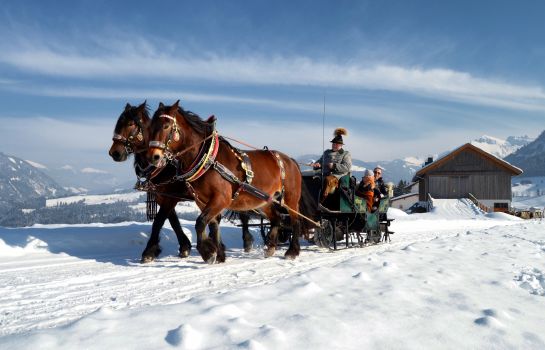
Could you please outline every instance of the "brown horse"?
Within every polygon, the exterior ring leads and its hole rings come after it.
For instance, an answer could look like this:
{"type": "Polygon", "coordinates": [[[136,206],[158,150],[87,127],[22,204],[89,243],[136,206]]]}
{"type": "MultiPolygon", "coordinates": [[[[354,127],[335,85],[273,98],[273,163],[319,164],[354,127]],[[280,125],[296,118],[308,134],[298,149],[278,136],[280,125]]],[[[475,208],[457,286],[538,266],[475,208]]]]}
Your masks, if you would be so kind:
{"type": "MultiPolygon", "coordinates": [[[[152,226],[152,232],[142,256],[141,263],[147,263],[152,261],[162,252],[159,245],[160,231],[167,217],[177,237],[179,244],[179,257],[184,258],[190,255],[191,243],[181,228],[175,209],[178,202],[183,201],[194,201],[194,197],[188,190],[186,186],[168,183],[176,173],[176,169],[171,166],[167,166],[150,182],[156,185],[156,199],[161,208],[154,219],[152,226]]],[[[134,165],[136,175],[140,178],[146,177],[156,168],[148,162],[146,155],[149,137],[150,118],[145,102],[138,106],[132,106],[128,103],[118,119],[114,131],[113,143],[108,153],[114,161],[121,162],[127,160],[128,156],[134,153],[134,165]]],[[[242,235],[244,251],[249,252],[252,248],[254,239],[248,227],[249,216],[244,213],[239,213],[239,217],[242,223],[242,235]]],[[[216,228],[210,226],[211,230],[216,228]]]]}
{"type": "MultiPolygon", "coordinates": [[[[147,151],[147,144],[149,137],[149,130],[150,120],[146,105],[146,101],[138,106],[132,106],[127,103],[116,124],[114,131],[113,143],[109,151],[109,155],[117,162],[125,161],[131,153],[134,153],[134,161],[135,173],[139,178],[147,176],[154,168],[147,160],[145,155],[147,151]]],[[[183,190],[179,193],[168,196],[162,195],[156,195],[157,202],[160,206],[160,209],[153,221],[152,228],[152,232],[145,249],[142,254],[141,264],[153,261],[160,254],[161,250],[159,244],[159,233],[167,217],[177,237],[179,244],[179,256],[182,258],[189,256],[191,248],[191,242],[182,230],[180,223],[174,208],[179,201],[186,200],[192,200],[191,194],[183,190]]],[[[159,186],[159,191],[170,191],[166,186],[159,186]]]]}
{"type": "MultiPolygon", "coordinates": [[[[265,253],[266,257],[274,255],[280,221],[279,209],[274,202],[280,200],[293,210],[298,211],[301,194],[301,173],[296,162],[280,152],[266,150],[246,151],[253,169],[252,188],[241,181],[251,174],[245,170],[244,164],[230,145],[216,133],[214,120],[203,121],[198,115],[180,108],[178,100],[173,106],[166,106],[161,103],[154,114],[151,125],[151,140],[149,146],[148,157],[151,163],[157,166],[163,166],[169,160],[175,163],[196,198],[196,203],[202,211],[196,222],[197,248],[203,260],[209,263],[225,261],[225,247],[221,241],[219,229],[211,233],[212,238],[204,236],[206,224],[214,223],[216,217],[225,209],[240,211],[259,209],[267,216],[271,224],[270,238],[265,253]]],[[[289,247],[285,254],[286,258],[294,258],[299,255],[299,217],[290,210],[290,216],[293,232],[289,247]]]]}

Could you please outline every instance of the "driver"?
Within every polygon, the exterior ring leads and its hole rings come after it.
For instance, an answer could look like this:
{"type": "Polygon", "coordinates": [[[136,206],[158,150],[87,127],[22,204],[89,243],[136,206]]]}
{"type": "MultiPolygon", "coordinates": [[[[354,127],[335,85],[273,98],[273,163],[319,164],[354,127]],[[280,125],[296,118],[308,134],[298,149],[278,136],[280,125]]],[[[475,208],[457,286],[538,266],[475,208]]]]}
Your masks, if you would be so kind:
{"type": "Polygon", "coordinates": [[[349,151],[343,149],[344,144],[342,136],[348,134],[346,128],[337,128],[334,132],[334,137],[331,141],[332,144],[331,149],[326,150],[323,154],[312,166],[315,169],[319,169],[323,166],[323,172],[324,176],[333,176],[337,178],[337,180],[351,172],[352,160],[349,151]]]}

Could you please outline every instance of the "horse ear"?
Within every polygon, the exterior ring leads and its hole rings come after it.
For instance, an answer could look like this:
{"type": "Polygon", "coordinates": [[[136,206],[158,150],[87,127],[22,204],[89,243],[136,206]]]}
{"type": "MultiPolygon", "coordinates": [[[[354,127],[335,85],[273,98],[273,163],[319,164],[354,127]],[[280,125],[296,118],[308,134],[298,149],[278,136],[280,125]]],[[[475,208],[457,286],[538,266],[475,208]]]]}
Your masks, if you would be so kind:
{"type": "Polygon", "coordinates": [[[161,109],[165,107],[163,103],[161,102],[159,102],[159,108],[161,109]]]}
{"type": "Polygon", "coordinates": [[[176,108],[177,109],[179,108],[179,104],[180,100],[177,100],[172,106],[172,108],[176,108]]]}
{"type": "Polygon", "coordinates": [[[142,104],[138,106],[139,111],[140,110],[144,110],[146,107],[147,100],[145,100],[142,104]]]}
{"type": "Polygon", "coordinates": [[[131,106],[128,102],[125,107],[125,111],[128,111],[131,107],[131,106]]]}

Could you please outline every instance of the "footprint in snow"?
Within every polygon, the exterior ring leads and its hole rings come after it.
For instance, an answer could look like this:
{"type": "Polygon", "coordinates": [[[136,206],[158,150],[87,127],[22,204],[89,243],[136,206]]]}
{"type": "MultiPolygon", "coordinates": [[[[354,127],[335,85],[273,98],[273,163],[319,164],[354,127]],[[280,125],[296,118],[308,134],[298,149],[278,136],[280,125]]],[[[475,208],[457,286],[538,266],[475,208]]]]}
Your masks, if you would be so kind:
{"type": "Polygon", "coordinates": [[[170,345],[187,349],[198,349],[202,347],[202,334],[198,331],[194,329],[191,325],[187,324],[188,325],[181,325],[175,329],[169,330],[166,335],[165,340],[170,345]]]}
{"type": "Polygon", "coordinates": [[[258,342],[250,339],[238,344],[238,348],[252,350],[264,350],[267,348],[258,342]]]}
{"type": "Polygon", "coordinates": [[[503,323],[498,320],[498,313],[493,309],[485,309],[480,312],[483,314],[483,317],[480,317],[474,320],[474,323],[480,326],[491,327],[500,328],[504,327],[503,323]]]}
{"type": "Polygon", "coordinates": [[[514,278],[519,287],[526,290],[531,294],[542,296],[545,296],[545,273],[540,270],[536,268],[526,267],[514,278]]]}
{"type": "Polygon", "coordinates": [[[242,271],[235,273],[236,278],[237,277],[246,277],[251,276],[256,274],[256,271],[254,270],[244,270],[246,271],[242,271]]]}

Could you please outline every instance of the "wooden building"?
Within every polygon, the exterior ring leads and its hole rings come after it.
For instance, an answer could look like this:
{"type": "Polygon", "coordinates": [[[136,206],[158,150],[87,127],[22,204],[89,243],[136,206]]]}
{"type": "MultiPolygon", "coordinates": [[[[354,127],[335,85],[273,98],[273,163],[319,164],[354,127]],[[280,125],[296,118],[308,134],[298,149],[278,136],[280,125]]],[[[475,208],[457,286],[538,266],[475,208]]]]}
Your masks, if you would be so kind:
{"type": "Polygon", "coordinates": [[[507,211],[510,207],[512,198],[511,185],[511,177],[522,174],[522,170],[469,143],[467,143],[441,158],[426,165],[417,172],[413,180],[419,182],[419,201],[426,201],[429,195],[434,198],[447,199],[468,198],[473,197],[492,211],[507,211]]]}

